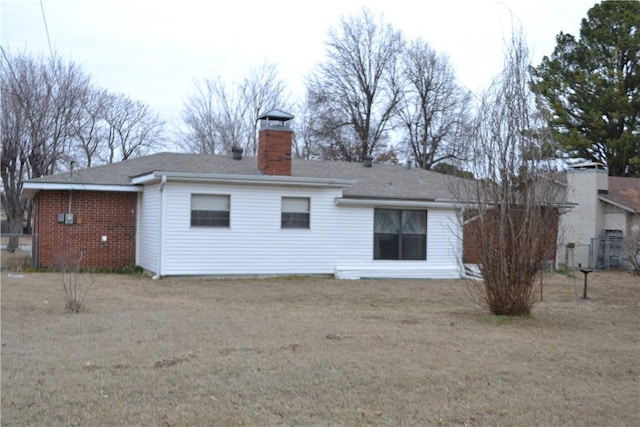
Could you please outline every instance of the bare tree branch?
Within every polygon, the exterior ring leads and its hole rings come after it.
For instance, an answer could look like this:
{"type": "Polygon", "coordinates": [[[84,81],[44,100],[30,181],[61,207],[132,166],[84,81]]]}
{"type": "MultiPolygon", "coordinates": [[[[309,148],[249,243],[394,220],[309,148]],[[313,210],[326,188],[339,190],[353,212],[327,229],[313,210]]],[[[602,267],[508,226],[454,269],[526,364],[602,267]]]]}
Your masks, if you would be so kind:
{"type": "Polygon", "coordinates": [[[242,147],[248,154],[257,155],[257,127],[256,118],[262,113],[273,108],[286,108],[283,98],[285,84],[279,79],[276,64],[265,63],[249,72],[239,85],[228,85],[219,78],[213,79],[204,79],[202,83],[195,83],[195,93],[188,97],[183,108],[183,120],[186,126],[182,147],[190,152],[216,154],[228,152],[235,146],[242,147]]]}
{"type": "MultiPolygon", "coordinates": [[[[8,217],[10,232],[16,234],[22,232],[24,222],[30,223],[30,204],[21,198],[23,182],[28,179],[54,173],[67,157],[72,143],[75,116],[80,100],[89,88],[90,80],[74,62],[64,63],[57,57],[45,60],[35,60],[25,55],[9,56],[3,49],[0,68],[2,107],[2,127],[1,131],[2,147],[0,174],[3,182],[2,205],[8,217]]],[[[8,247],[12,251],[17,245],[17,239],[12,239],[8,247]]]]}
{"type": "Polygon", "coordinates": [[[402,63],[403,91],[400,100],[397,117],[404,135],[403,139],[405,148],[421,168],[431,169],[434,164],[444,160],[465,160],[468,154],[465,133],[469,131],[470,117],[471,95],[457,84],[453,67],[446,56],[439,54],[420,38],[411,42],[404,53],[402,63]]]}
{"type": "Polygon", "coordinates": [[[339,27],[330,29],[327,45],[327,58],[310,76],[307,88],[316,119],[315,129],[316,135],[322,135],[325,141],[325,157],[360,162],[365,156],[384,151],[384,142],[391,125],[390,120],[398,104],[400,90],[397,73],[397,59],[402,51],[403,43],[402,33],[380,19],[378,23],[370,10],[363,9],[361,15],[342,18],[339,27]]]}
{"type": "Polygon", "coordinates": [[[163,135],[165,123],[157,114],[153,113],[149,106],[139,101],[135,101],[124,95],[109,94],[104,99],[104,119],[108,125],[106,163],[112,163],[143,155],[161,148],[164,142],[163,135]]]}

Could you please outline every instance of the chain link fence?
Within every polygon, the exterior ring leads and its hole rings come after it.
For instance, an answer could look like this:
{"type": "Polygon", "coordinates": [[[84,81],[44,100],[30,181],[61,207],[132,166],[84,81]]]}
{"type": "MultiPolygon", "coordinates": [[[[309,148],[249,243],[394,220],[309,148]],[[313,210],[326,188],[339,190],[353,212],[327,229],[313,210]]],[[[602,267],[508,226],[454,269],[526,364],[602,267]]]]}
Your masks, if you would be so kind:
{"type": "Polygon", "coordinates": [[[33,234],[20,234],[2,233],[0,236],[0,248],[2,255],[1,259],[2,263],[1,267],[4,269],[11,269],[32,267],[36,267],[38,262],[37,245],[37,235],[33,234]],[[13,240],[16,249],[12,252],[8,252],[7,249],[13,240]]]}

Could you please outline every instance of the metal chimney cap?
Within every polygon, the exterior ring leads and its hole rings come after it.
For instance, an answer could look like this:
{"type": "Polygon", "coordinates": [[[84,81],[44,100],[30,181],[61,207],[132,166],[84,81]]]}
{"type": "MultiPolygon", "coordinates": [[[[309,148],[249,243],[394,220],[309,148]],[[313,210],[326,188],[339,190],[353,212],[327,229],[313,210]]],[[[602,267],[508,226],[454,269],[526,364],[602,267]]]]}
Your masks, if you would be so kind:
{"type": "Polygon", "coordinates": [[[290,120],[294,118],[294,116],[281,110],[277,109],[273,109],[257,117],[258,120],[267,120],[282,121],[286,121],[290,120]]]}

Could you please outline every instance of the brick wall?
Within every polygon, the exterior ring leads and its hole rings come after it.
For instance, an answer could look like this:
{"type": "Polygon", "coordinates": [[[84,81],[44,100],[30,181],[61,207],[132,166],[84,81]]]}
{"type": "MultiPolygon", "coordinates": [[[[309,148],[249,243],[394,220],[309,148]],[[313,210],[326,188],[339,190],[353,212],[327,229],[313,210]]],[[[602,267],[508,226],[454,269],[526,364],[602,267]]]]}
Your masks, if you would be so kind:
{"type": "Polygon", "coordinates": [[[291,176],[291,155],[292,131],[288,130],[261,130],[259,134],[258,165],[258,169],[265,175],[280,175],[291,176]]]}
{"type": "Polygon", "coordinates": [[[136,241],[136,217],[137,193],[86,191],[40,191],[34,199],[34,231],[37,235],[38,255],[38,266],[44,268],[59,267],[61,262],[74,267],[80,258],[80,268],[118,268],[135,265],[136,241]],[[71,197],[71,211],[74,215],[74,222],[71,226],[58,222],[58,214],[68,212],[71,197]],[[102,236],[106,236],[106,242],[101,241],[102,236]]]}
{"type": "MultiPolygon", "coordinates": [[[[480,261],[480,246],[479,242],[481,238],[482,234],[478,227],[480,226],[479,221],[472,220],[464,225],[463,230],[463,263],[478,264],[480,261]]],[[[544,248],[544,254],[545,260],[550,260],[555,261],[556,253],[556,245],[558,230],[558,215],[555,210],[551,210],[548,214],[549,220],[545,223],[545,227],[540,230],[540,239],[544,248]]]]}

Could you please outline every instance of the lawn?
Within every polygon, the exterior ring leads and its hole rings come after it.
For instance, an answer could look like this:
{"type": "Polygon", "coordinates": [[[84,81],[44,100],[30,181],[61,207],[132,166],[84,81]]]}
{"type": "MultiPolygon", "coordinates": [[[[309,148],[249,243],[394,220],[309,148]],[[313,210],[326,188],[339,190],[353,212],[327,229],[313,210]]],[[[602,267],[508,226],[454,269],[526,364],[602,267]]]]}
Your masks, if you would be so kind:
{"type": "Polygon", "coordinates": [[[81,275],[79,284],[90,285],[85,312],[66,314],[58,273],[20,273],[3,271],[1,287],[1,406],[2,426],[269,426],[280,425],[342,426],[550,426],[627,426],[640,425],[640,278],[624,273],[595,272],[589,275],[588,300],[582,299],[583,276],[548,275],[545,279],[543,298],[528,318],[493,317],[474,304],[466,281],[436,280],[381,280],[339,281],[327,278],[232,279],[227,280],[172,278],[160,280],[122,275],[81,275]]]}

